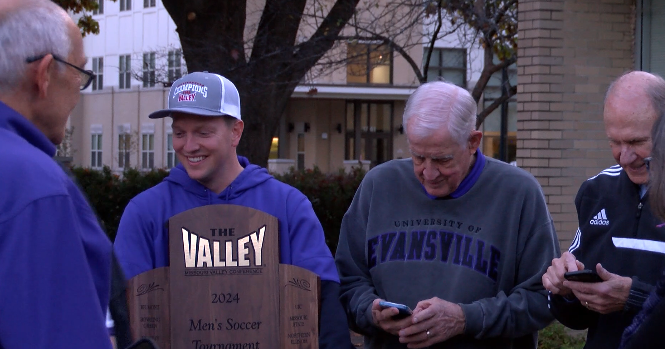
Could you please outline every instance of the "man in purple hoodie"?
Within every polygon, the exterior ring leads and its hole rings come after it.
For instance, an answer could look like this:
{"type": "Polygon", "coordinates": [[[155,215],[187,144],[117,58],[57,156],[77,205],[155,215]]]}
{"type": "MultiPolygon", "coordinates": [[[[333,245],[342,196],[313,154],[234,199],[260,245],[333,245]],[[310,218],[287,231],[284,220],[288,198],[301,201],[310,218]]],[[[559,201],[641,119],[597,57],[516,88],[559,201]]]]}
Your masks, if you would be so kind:
{"type": "Polygon", "coordinates": [[[69,349],[112,348],[105,324],[105,313],[109,303],[111,264],[111,243],[101,229],[93,212],[80,191],[63,170],[52,158],[56,151],[55,145],[63,141],[68,116],[79,100],[80,92],[91,83],[94,73],[83,70],[86,63],[81,33],[67,13],[50,0],[1,0],[0,6],[0,150],[0,230],[0,349],[40,348],[69,349]]]}
{"type": "Polygon", "coordinates": [[[301,192],[275,179],[263,168],[249,163],[247,159],[236,154],[236,148],[242,135],[244,125],[241,119],[239,94],[232,82],[220,75],[204,72],[194,72],[176,81],[170,89],[167,109],[151,113],[150,118],[172,117],[173,148],[181,164],[174,168],[163,182],[133,198],[126,208],[121,219],[114,246],[119,261],[128,279],[146,271],[169,265],[167,221],[174,215],[196,207],[215,204],[231,204],[245,206],[265,212],[278,218],[280,237],[280,263],[295,265],[310,270],[321,277],[321,327],[319,339],[321,349],[352,348],[347,321],[339,299],[339,279],[332,255],[326,244],[322,228],[309,201],[301,192]]]}

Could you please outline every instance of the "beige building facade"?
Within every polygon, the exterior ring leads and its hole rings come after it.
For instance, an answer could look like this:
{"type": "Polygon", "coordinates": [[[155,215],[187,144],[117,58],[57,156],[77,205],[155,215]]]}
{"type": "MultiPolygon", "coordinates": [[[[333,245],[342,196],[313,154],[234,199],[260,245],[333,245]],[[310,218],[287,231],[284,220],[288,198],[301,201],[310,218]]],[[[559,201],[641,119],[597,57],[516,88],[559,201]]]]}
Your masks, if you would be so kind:
{"type": "MultiPolygon", "coordinates": [[[[84,37],[84,48],[89,59],[88,68],[98,74],[92,86],[82,93],[81,101],[72,114],[70,125],[73,131],[71,143],[74,164],[95,168],[109,167],[118,173],[129,167],[147,170],[154,168],[170,168],[178,163],[173,151],[170,118],[152,120],[147,117],[153,111],[166,108],[168,89],[159,81],[173,81],[186,72],[174,24],[160,1],[135,2],[100,0],[101,9],[92,17],[99,22],[100,34],[84,37]]],[[[388,160],[410,156],[401,122],[406,100],[418,85],[416,74],[406,60],[380,42],[344,42],[328,53],[346,55],[346,63],[328,70],[323,74],[309,74],[295,90],[282,116],[279,131],[274,135],[268,168],[274,172],[285,172],[291,167],[300,169],[318,166],[323,172],[333,172],[361,164],[367,169],[388,160]]],[[[482,57],[478,47],[470,47],[450,38],[436,43],[429,74],[431,80],[443,77],[461,86],[472,87],[480,72],[482,57]]],[[[488,131],[484,149],[490,156],[498,151],[497,143],[500,118],[498,111],[487,119],[488,131]]],[[[422,36],[408,35],[416,43],[406,49],[414,62],[422,61],[424,46],[422,36]]],[[[516,101],[511,102],[510,140],[514,159],[516,132],[516,101]]],[[[497,97],[498,85],[494,78],[493,96],[497,97]]],[[[414,34],[422,28],[413,27],[414,34]]]]}
{"type": "MultiPolygon", "coordinates": [[[[359,161],[367,168],[391,159],[409,156],[401,123],[401,119],[406,100],[416,87],[412,84],[401,84],[395,83],[389,86],[365,86],[333,84],[297,87],[283,115],[279,130],[273,139],[273,150],[268,168],[274,172],[285,172],[291,167],[308,168],[318,166],[324,173],[359,165],[359,161]]],[[[95,168],[108,166],[118,173],[129,166],[144,169],[173,167],[177,162],[172,148],[171,119],[167,118],[153,120],[148,118],[149,113],[166,107],[169,88],[159,86],[151,88],[136,86],[126,89],[109,86],[100,90],[84,93],[70,120],[73,131],[72,143],[74,163],[95,168]]]]}
{"type": "MultiPolygon", "coordinates": [[[[510,107],[509,137],[517,165],[533,173],[542,185],[563,248],[567,248],[577,227],[574,198],[581,183],[614,163],[602,124],[602,109],[604,93],[610,82],[626,71],[637,69],[665,74],[665,0],[520,0],[519,5],[519,46],[517,71],[518,95],[510,107]]],[[[104,78],[84,93],[71,118],[74,164],[96,168],[106,165],[118,173],[127,167],[150,168],[169,168],[177,164],[170,140],[170,119],[151,120],[148,113],[165,107],[168,89],[158,84],[146,84],[131,75],[129,66],[142,67],[144,76],[150,76],[160,64],[175,77],[185,71],[173,23],[159,0],[147,7],[121,8],[118,2],[104,1],[104,12],[94,16],[100,23],[100,35],[86,37],[85,45],[90,67],[104,78]],[[168,56],[153,56],[159,47],[168,49],[168,56]]],[[[323,171],[332,172],[362,162],[367,168],[391,159],[409,157],[401,119],[406,100],[417,85],[414,73],[403,58],[372,43],[360,43],[345,49],[367,53],[369,65],[350,64],[297,87],[283,115],[279,131],[274,138],[269,169],[275,172],[317,166],[323,171]]],[[[442,61],[435,71],[450,80],[460,79],[462,85],[473,86],[479,70],[473,49],[448,42],[437,43],[437,55],[442,61]]],[[[497,114],[485,120],[483,151],[490,156],[496,154],[497,114]]],[[[424,47],[414,46],[411,53],[415,60],[421,60],[424,47]]]]}

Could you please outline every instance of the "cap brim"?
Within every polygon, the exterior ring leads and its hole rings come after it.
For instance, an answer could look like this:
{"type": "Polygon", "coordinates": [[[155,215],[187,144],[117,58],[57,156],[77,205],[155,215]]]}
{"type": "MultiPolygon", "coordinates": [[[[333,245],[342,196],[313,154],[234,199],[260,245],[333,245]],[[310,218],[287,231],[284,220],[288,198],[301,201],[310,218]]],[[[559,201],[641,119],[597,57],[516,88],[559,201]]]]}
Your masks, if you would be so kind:
{"type": "Polygon", "coordinates": [[[228,114],[224,114],[217,111],[212,111],[207,109],[191,107],[185,108],[173,108],[156,111],[150,114],[148,118],[155,119],[171,116],[172,113],[179,113],[196,115],[216,117],[217,116],[225,116],[228,114]]]}

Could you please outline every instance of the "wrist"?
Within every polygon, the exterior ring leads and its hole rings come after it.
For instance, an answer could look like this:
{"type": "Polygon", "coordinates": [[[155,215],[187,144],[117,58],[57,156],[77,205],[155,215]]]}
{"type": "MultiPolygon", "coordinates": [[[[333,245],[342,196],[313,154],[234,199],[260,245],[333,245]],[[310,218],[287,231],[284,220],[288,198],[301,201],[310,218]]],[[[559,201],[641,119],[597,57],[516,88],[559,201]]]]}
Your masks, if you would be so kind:
{"type": "Polygon", "coordinates": [[[462,308],[460,305],[457,305],[459,313],[458,322],[458,329],[457,334],[464,334],[466,329],[466,317],[462,308]]]}
{"type": "Polygon", "coordinates": [[[654,286],[641,282],[635,277],[633,278],[627,278],[630,280],[630,284],[627,283],[628,289],[626,298],[625,298],[623,310],[635,313],[639,312],[654,286]]]}

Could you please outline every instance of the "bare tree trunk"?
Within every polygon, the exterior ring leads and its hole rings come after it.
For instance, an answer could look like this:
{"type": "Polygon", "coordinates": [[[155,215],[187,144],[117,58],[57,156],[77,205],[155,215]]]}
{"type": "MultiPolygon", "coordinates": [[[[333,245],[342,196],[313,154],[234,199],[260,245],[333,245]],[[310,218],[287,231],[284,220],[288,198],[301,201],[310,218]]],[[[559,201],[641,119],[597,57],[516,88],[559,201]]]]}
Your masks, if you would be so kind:
{"type": "Polygon", "coordinates": [[[238,153],[249,158],[251,162],[266,167],[272,138],[276,133],[279,122],[291,95],[301,79],[333,45],[338,34],[352,15],[359,0],[337,0],[315,33],[308,41],[296,45],[296,36],[307,0],[266,0],[256,35],[253,39],[250,59],[246,58],[244,33],[247,7],[246,1],[163,0],[164,5],[176,25],[189,72],[208,71],[223,75],[235,84],[240,93],[242,118],[245,124],[244,133],[238,148],[238,153]]]}

